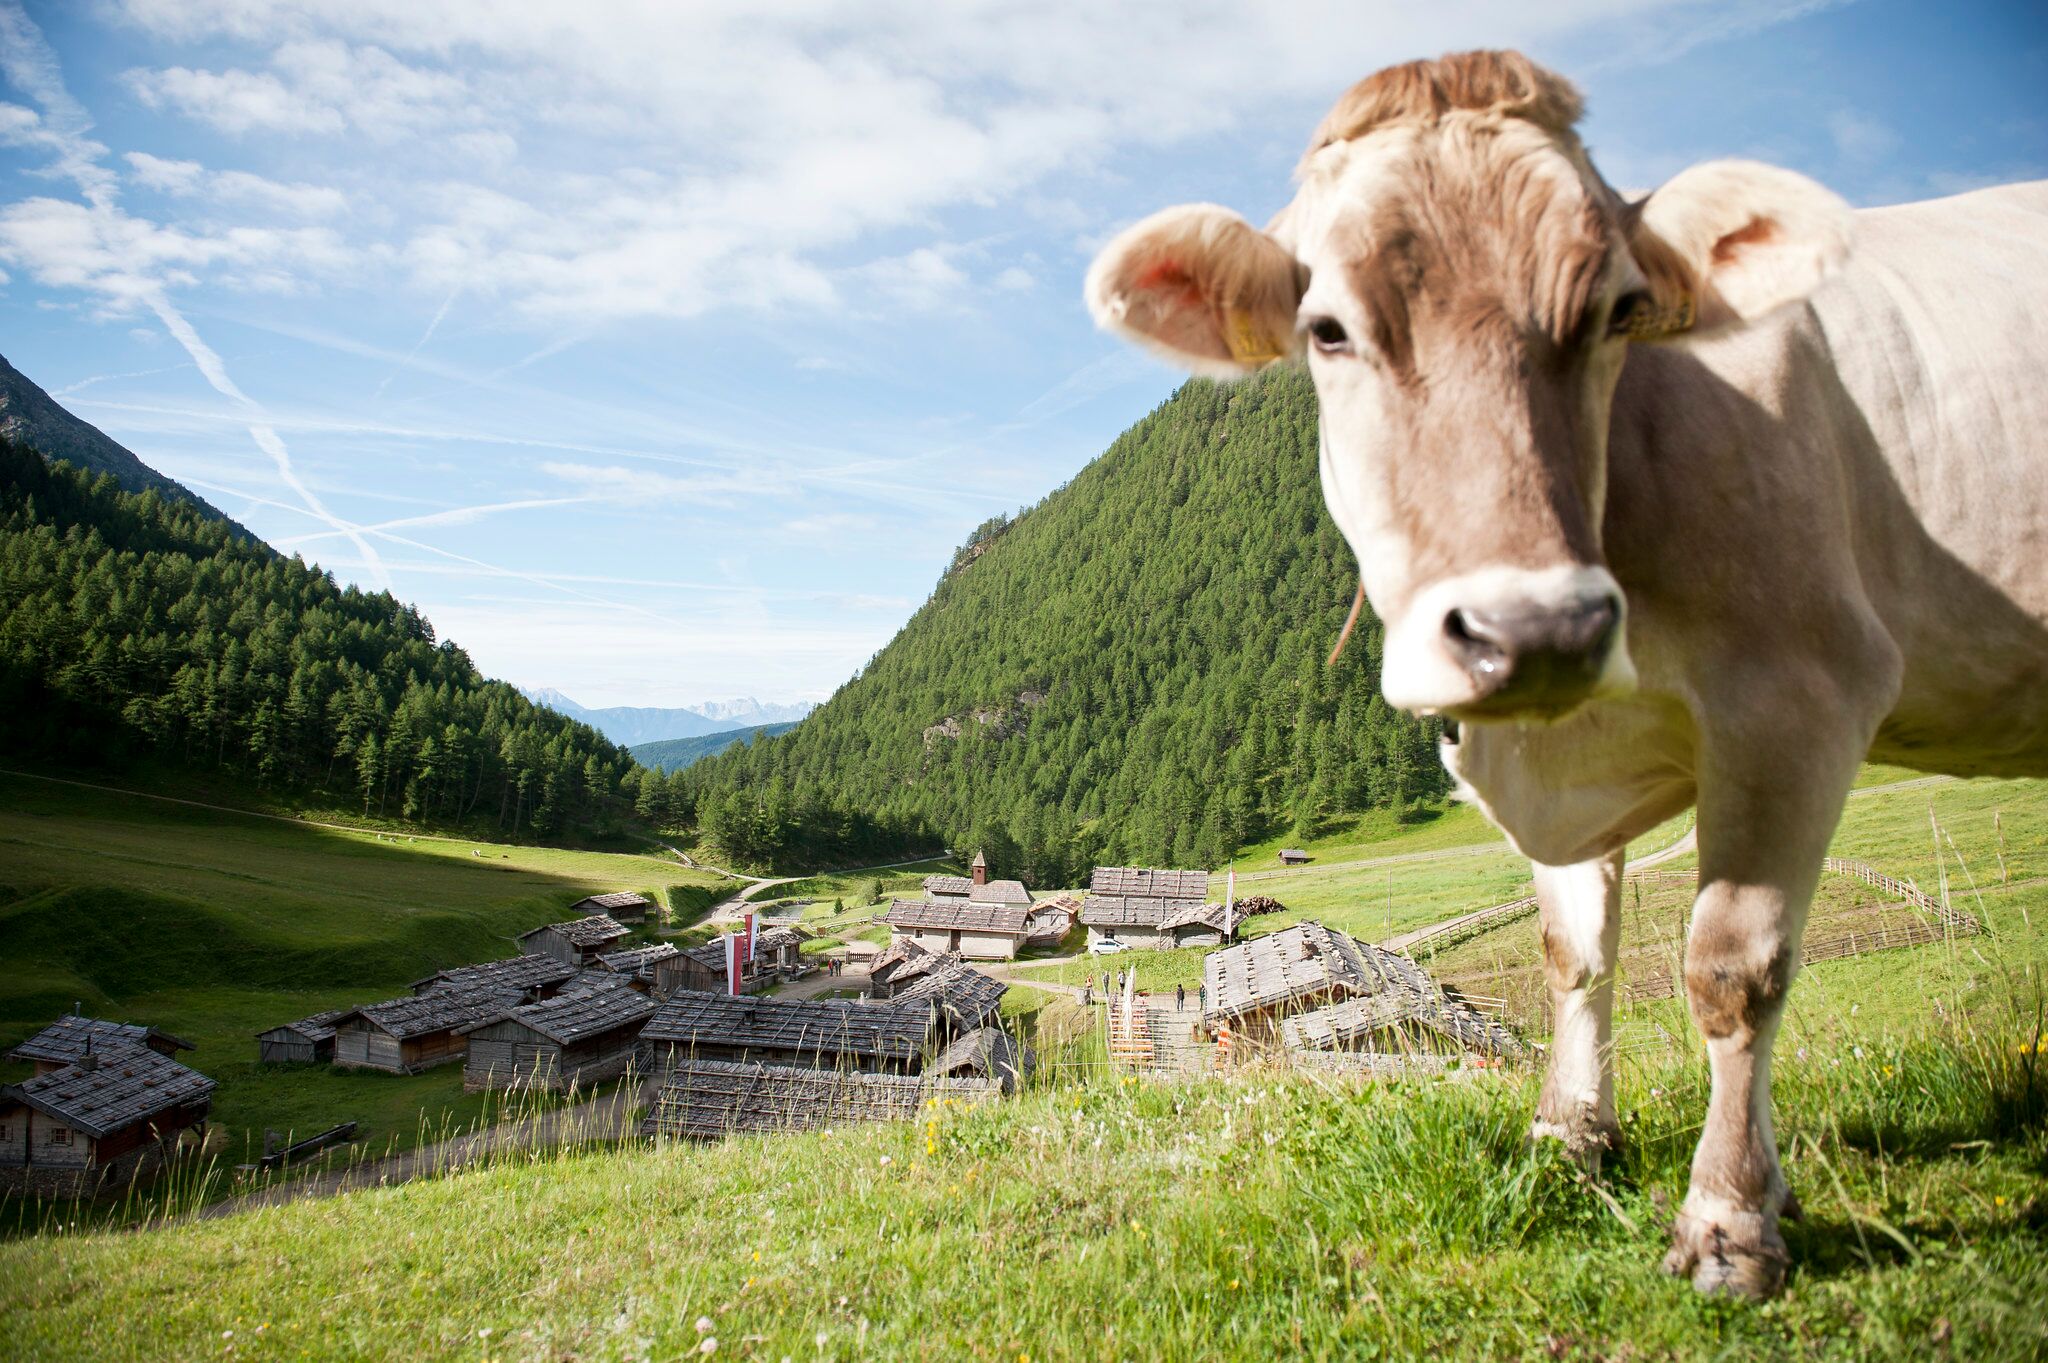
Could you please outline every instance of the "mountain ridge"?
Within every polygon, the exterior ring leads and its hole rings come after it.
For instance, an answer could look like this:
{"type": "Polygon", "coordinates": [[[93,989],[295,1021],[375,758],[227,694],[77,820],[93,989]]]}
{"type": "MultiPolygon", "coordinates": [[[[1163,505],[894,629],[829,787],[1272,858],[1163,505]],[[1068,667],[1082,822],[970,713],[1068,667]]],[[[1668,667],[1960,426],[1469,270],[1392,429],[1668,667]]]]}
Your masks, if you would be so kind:
{"type": "Polygon", "coordinates": [[[1324,662],[1356,591],[1357,561],[1324,508],[1317,471],[1317,410],[1312,386],[1300,366],[1281,366],[1233,385],[1193,380],[1132,426],[1074,478],[1010,522],[976,530],[971,568],[948,571],[895,638],[794,732],[729,749],[682,772],[701,831],[742,861],[791,866],[867,858],[943,843],[987,851],[991,863],[1039,884],[1073,884],[1095,860],[1183,866],[1219,866],[1235,848],[1291,828],[1308,837],[1343,813],[1409,805],[1449,786],[1434,749],[1439,726],[1392,711],[1378,692],[1383,626],[1367,612],[1335,665],[1324,662]]]}
{"type": "Polygon", "coordinates": [[[222,522],[240,537],[261,545],[261,539],[199,495],[146,464],[140,457],[70,411],[0,354],[0,435],[36,450],[48,461],[64,460],[93,474],[110,473],[123,490],[136,493],[149,491],[190,505],[209,518],[222,522]]]}
{"type": "Polygon", "coordinates": [[[750,697],[679,707],[585,707],[555,687],[521,688],[528,699],[598,729],[613,741],[627,747],[734,732],[764,725],[795,723],[816,707],[808,703],[763,703],[750,697]]]}
{"type": "Polygon", "coordinates": [[[737,743],[750,743],[764,737],[774,737],[793,729],[798,721],[780,722],[722,731],[702,736],[659,741],[629,747],[628,752],[645,767],[665,773],[678,771],[725,750],[737,743]]]}

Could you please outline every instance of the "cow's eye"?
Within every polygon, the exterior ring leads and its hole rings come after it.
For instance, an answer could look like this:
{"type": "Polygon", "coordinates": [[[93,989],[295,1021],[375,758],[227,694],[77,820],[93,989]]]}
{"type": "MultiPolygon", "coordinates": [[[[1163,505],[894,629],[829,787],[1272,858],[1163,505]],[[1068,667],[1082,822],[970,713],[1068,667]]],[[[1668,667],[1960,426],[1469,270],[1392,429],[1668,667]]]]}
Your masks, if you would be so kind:
{"type": "Polygon", "coordinates": [[[1327,354],[1346,353],[1350,348],[1350,340],[1343,326],[1332,317],[1317,317],[1307,324],[1306,330],[1316,348],[1327,354]]]}
{"type": "Polygon", "coordinates": [[[1616,301],[1609,318],[1608,331],[1609,336],[1619,336],[1629,334],[1648,314],[1654,303],[1648,290],[1637,289],[1623,295],[1616,301]]]}

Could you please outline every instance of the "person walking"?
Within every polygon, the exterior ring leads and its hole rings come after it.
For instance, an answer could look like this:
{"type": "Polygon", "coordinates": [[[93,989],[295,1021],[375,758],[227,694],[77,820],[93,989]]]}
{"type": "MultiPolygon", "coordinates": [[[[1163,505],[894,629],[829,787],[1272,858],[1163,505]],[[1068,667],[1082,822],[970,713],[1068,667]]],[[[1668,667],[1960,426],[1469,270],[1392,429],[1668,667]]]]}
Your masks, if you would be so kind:
{"type": "Polygon", "coordinates": [[[1176,1010],[1180,1011],[1185,1009],[1185,988],[1184,984],[1177,983],[1175,991],[1176,1006],[1176,1010]]]}

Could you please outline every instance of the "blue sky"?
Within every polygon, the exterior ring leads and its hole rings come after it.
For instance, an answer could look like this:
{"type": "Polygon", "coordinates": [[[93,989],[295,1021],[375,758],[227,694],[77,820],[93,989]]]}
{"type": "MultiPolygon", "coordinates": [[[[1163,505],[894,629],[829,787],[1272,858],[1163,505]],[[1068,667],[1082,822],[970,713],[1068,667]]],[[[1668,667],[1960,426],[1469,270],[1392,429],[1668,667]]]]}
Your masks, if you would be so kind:
{"type": "Polygon", "coordinates": [[[1288,199],[1288,174],[1310,128],[1343,86],[1385,63],[1474,45],[1518,45],[1580,81],[1591,103],[1585,136],[1611,182],[1644,189],[1695,160],[1737,153],[1793,167],[1871,205],[2048,174],[2048,7],[2033,5],[1607,0],[1474,4],[1174,3],[526,3],[521,0],[0,0],[0,351],[68,406],[288,551],[416,603],[490,673],[599,704],[676,704],[746,694],[772,700],[822,699],[895,633],[976,522],[1040,499],[1173,390],[1178,377],[1092,331],[1077,296],[1092,249],[1125,223],[1167,203],[1214,199],[1261,220],[1288,199]]]}

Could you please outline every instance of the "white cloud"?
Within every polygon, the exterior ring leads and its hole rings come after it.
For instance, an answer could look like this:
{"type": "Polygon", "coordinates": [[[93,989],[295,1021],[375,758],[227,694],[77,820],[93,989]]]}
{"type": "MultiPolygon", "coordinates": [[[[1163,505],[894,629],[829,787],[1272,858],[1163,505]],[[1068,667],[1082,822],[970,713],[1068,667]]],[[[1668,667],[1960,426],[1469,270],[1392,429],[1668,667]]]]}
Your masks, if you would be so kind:
{"type": "MultiPolygon", "coordinates": [[[[124,0],[126,17],[159,38],[240,46],[244,63],[210,71],[174,65],[130,73],[142,98],[240,136],[362,134],[390,148],[382,174],[392,257],[425,291],[465,290],[547,320],[591,324],[636,317],[691,317],[716,309],[930,308],[963,297],[967,278],[949,257],[941,214],[1013,203],[1057,173],[1095,170],[1119,153],[1223,131],[1277,107],[1300,108],[1304,132],[1325,99],[1383,61],[1472,44],[1537,43],[1626,17],[1654,36],[1659,14],[1702,24],[1684,0],[1572,0],[1547,6],[1453,5],[1377,8],[1367,23],[1352,3],[1113,5],[1005,0],[973,7],[881,0],[857,8],[719,0],[684,5],[564,6],[547,0],[303,0],[268,6],[239,0],[124,0]]],[[[1744,31],[1822,0],[1750,0],[1710,31],[1744,31]]],[[[1032,272],[1016,264],[990,281],[1001,291],[1030,287],[1032,272]]]]}
{"type": "Polygon", "coordinates": [[[125,153],[134,180],[145,187],[179,197],[201,197],[222,206],[243,206],[266,212],[302,218],[337,217],[346,211],[347,199],[338,189],[308,184],[280,182],[239,170],[211,172],[196,161],[167,159],[141,152],[125,153]]]}
{"type": "Polygon", "coordinates": [[[1037,287],[1037,281],[1031,272],[1020,266],[1010,266],[999,272],[991,283],[996,290],[1007,292],[1027,292],[1037,287]]]}
{"type": "Polygon", "coordinates": [[[129,79],[135,94],[151,109],[172,108],[226,133],[241,134],[260,129],[271,132],[339,133],[347,126],[339,111],[309,103],[291,91],[275,75],[235,70],[216,73],[172,66],[161,70],[131,72],[129,79]]]}

